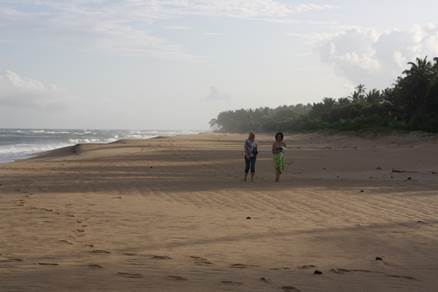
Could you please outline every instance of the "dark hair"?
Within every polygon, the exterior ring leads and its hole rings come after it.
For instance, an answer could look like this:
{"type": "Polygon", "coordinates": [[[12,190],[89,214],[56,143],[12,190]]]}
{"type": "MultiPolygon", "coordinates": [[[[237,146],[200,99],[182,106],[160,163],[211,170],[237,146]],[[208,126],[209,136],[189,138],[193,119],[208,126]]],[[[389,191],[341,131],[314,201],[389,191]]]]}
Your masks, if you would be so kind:
{"type": "Polygon", "coordinates": [[[275,140],[277,141],[279,136],[280,137],[281,137],[282,140],[284,138],[284,134],[281,132],[277,132],[275,135],[275,140]]]}

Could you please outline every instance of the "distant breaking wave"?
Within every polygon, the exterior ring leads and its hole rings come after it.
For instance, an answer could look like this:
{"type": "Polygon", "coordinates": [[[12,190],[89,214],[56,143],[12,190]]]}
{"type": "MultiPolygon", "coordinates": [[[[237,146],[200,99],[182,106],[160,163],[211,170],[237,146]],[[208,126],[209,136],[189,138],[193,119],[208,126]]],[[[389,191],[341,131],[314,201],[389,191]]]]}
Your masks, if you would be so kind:
{"type": "Polygon", "coordinates": [[[171,136],[187,134],[196,134],[196,131],[170,131],[148,130],[91,130],[87,129],[83,130],[77,129],[0,129],[0,163],[12,162],[19,159],[23,159],[31,157],[36,153],[52,150],[58,148],[79,144],[90,143],[110,143],[122,139],[148,139],[160,136],[171,136]]]}

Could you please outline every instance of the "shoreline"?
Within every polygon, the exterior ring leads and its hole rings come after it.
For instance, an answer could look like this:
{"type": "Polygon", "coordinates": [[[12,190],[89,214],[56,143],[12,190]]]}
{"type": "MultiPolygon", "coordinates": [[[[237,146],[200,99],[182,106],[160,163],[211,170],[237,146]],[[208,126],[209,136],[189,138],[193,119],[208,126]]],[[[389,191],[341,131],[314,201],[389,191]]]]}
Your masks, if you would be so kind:
{"type": "MultiPolygon", "coordinates": [[[[383,133],[365,132],[361,133],[353,132],[331,131],[315,131],[311,132],[306,132],[286,133],[290,136],[305,135],[315,135],[332,137],[336,136],[343,137],[362,138],[368,140],[391,138],[406,140],[412,140],[425,139],[429,141],[438,141],[438,134],[414,131],[408,132],[397,132],[383,133]]],[[[242,135],[244,138],[248,133],[244,132],[240,133],[224,132],[217,131],[209,132],[205,132],[201,131],[197,132],[189,131],[189,134],[181,133],[183,134],[162,135],[158,135],[145,138],[121,138],[116,140],[99,143],[93,142],[85,143],[67,144],[62,146],[47,150],[32,152],[14,160],[3,161],[5,162],[0,161],[0,165],[8,164],[30,159],[38,158],[39,156],[48,154],[51,152],[70,147],[77,147],[80,145],[94,144],[99,145],[104,145],[118,142],[122,140],[147,140],[162,137],[190,136],[194,135],[205,134],[228,135],[242,135]]],[[[256,135],[261,135],[265,137],[272,136],[274,133],[261,132],[256,135]]],[[[40,129],[11,129],[14,130],[42,130],[40,129]]],[[[44,130],[50,130],[49,128],[44,130]]],[[[169,132],[173,132],[170,129],[169,132]]]]}
{"type": "MultiPolygon", "coordinates": [[[[160,131],[154,130],[143,130],[139,131],[135,130],[88,130],[74,129],[70,130],[62,129],[0,129],[1,130],[17,132],[21,135],[26,132],[44,135],[45,134],[49,135],[58,134],[62,135],[69,134],[70,132],[79,134],[79,130],[85,133],[92,133],[92,131],[107,132],[105,133],[124,131],[131,133],[126,137],[119,137],[119,135],[115,135],[114,137],[99,137],[81,138],[77,139],[73,137],[63,137],[63,140],[55,141],[49,139],[50,143],[45,144],[41,143],[28,144],[33,142],[32,141],[25,143],[21,142],[16,145],[12,144],[6,144],[1,146],[5,147],[9,146],[11,149],[9,153],[5,150],[2,150],[2,156],[0,156],[0,165],[4,164],[17,162],[23,160],[35,158],[42,154],[52,151],[81,144],[103,144],[114,143],[120,140],[128,139],[135,140],[146,140],[162,136],[164,137],[168,136],[171,137],[180,135],[195,134],[202,133],[197,131],[184,131],[180,132],[173,130],[160,131]],[[147,133],[145,137],[138,137],[140,132],[147,133]],[[76,142],[79,140],[91,140],[88,142],[76,142]],[[16,147],[18,146],[23,148],[20,152],[16,147]],[[98,142],[92,140],[107,140],[106,141],[98,142]],[[70,142],[62,141],[69,138],[70,142]],[[156,133],[153,135],[148,133],[156,133]]],[[[22,137],[26,139],[27,135],[22,137]]]]}

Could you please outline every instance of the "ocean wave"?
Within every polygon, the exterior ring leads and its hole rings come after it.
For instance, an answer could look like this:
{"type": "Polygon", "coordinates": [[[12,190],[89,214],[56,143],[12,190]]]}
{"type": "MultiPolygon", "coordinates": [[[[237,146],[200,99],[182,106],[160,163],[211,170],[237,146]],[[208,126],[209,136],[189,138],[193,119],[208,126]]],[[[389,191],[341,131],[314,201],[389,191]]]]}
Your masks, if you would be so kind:
{"type": "Polygon", "coordinates": [[[148,139],[160,136],[172,136],[190,134],[196,134],[199,132],[191,131],[178,131],[170,130],[166,131],[154,130],[116,130],[62,129],[0,129],[0,163],[12,161],[31,157],[37,153],[43,152],[59,148],[78,144],[97,143],[101,144],[114,142],[121,139],[148,139]]]}
{"type": "Polygon", "coordinates": [[[63,143],[61,144],[37,145],[35,144],[25,144],[19,145],[21,144],[14,145],[0,146],[0,155],[4,154],[8,154],[29,153],[42,152],[64,147],[69,146],[72,144],[63,143]]]}
{"type": "Polygon", "coordinates": [[[118,140],[117,138],[82,138],[76,139],[72,138],[74,139],[69,139],[69,141],[71,145],[78,144],[97,143],[99,144],[110,143],[114,142],[118,140]]]}
{"type": "Polygon", "coordinates": [[[151,135],[135,134],[131,134],[124,137],[127,139],[149,139],[157,137],[159,135],[151,135]]]}
{"type": "Polygon", "coordinates": [[[49,144],[45,145],[31,144],[18,144],[14,145],[0,146],[0,163],[12,162],[16,160],[29,158],[36,154],[36,153],[40,153],[64,147],[69,146],[69,144],[63,143],[61,144],[49,144]]]}

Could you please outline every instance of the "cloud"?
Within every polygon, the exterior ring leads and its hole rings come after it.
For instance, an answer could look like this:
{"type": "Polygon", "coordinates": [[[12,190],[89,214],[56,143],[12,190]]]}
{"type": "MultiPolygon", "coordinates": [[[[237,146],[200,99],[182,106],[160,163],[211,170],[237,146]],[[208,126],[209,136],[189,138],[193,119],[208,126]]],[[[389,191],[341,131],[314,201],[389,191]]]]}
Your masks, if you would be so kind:
{"type": "Polygon", "coordinates": [[[203,35],[206,36],[224,36],[225,34],[221,32],[204,32],[203,35]]]}
{"type": "MultiPolygon", "coordinates": [[[[26,32],[36,36],[51,37],[55,36],[57,42],[63,41],[69,44],[76,44],[83,49],[91,48],[121,55],[143,55],[163,58],[193,60],[198,58],[188,53],[179,45],[147,32],[152,24],[165,20],[172,20],[187,16],[230,17],[244,19],[279,19],[302,13],[327,9],[332,6],[309,3],[305,4],[288,4],[278,1],[268,0],[134,0],[115,1],[111,0],[78,0],[74,1],[66,0],[4,0],[0,5],[0,26],[9,31],[17,31],[17,35],[26,32]]],[[[176,25],[166,27],[170,29],[187,29],[176,25]]]]}
{"type": "Polygon", "coordinates": [[[320,56],[322,61],[333,66],[337,72],[356,84],[360,83],[364,83],[370,87],[382,88],[390,85],[395,79],[407,66],[407,62],[416,60],[414,58],[428,56],[431,58],[438,56],[438,27],[433,25],[426,25],[424,26],[416,26],[408,30],[401,30],[395,29],[379,33],[373,29],[355,28],[346,30],[320,42],[317,47],[320,56]]]}
{"type": "Polygon", "coordinates": [[[228,100],[230,99],[229,95],[223,92],[222,92],[214,86],[210,86],[209,93],[205,98],[205,100],[212,101],[223,101],[228,100]]]}
{"type": "Polygon", "coordinates": [[[0,75],[0,105],[3,106],[18,108],[43,109],[59,109],[62,105],[62,101],[61,99],[68,96],[64,90],[59,89],[56,85],[43,82],[25,77],[23,77],[12,71],[8,70],[1,74],[0,75]]]}
{"type": "Polygon", "coordinates": [[[176,26],[164,26],[165,29],[169,30],[184,31],[191,30],[192,28],[188,26],[180,26],[174,25],[176,26]]]}
{"type": "Polygon", "coordinates": [[[218,16],[245,18],[287,17],[288,16],[313,11],[325,10],[330,8],[333,6],[310,3],[296,4],[289,4],[278,1],[268,0],[188,0],[184,1],[178,0],[172,1],[163,1],[162,4],[168,14],[185,15],[218,16]]]}

